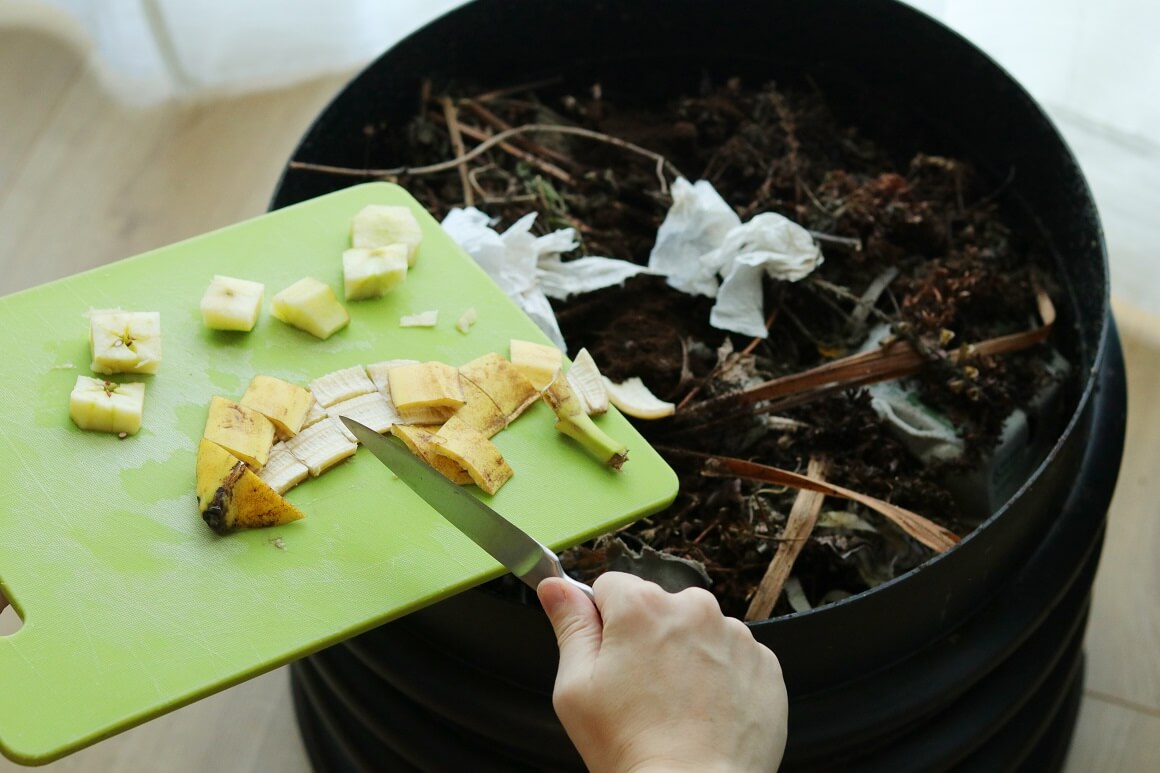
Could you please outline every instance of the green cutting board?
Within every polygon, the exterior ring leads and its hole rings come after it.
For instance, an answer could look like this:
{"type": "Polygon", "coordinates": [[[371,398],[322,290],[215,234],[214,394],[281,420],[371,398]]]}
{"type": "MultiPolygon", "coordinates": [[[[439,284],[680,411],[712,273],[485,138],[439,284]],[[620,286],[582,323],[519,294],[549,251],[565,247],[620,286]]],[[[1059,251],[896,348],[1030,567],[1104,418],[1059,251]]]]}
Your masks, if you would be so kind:
{"type": "MultiPolygon", "coordinates": [[[[284,527],[217,536],[200,519],[193,494],[195,454],[212,395],[240,398],[253,374],[268,374],[301,383],[339,368],[394,358],[434,359],[458,365],[487,352],[507,354],[510,337],[546,341],[542,334],[403,189],[381,182],[350,188],[199,237],[0,299],[0,384],[0,585],[25,623],[18,632],[0,638],[0,750],[16,761],[40,764],[504,573],[500,566],[430,509],[365,451],[286,494],[308,517],[284,527]],[[349,303],[351,325],[324,342],[269,316],[269,297],[307,274],[328,282],[341,294],[341,253],[348,245],[351,216],[368,203],[408,205],[425,232],[417,263],[404,283],[382,299],[349,303]],[[144,427],[130,438],[78,430],[68,416],[69,394],[78,375],[91,375],[85,311],[108,307],[161,311],[163,359],[157,375],[125,378],[147,382],[144,427]],[[215,272],[260,281],[267,287],[266,309],[250,334],[212,332],[202,326],[198,301],[215,272]],[[436,329],[400,328],[399,316],[428,309],[440,310],[436,329]],[[479,319],[467,335],[455,330],[456,319],[471,306],[479,319]]],[[[599,423],[630,448],[630,460],[619,473],[604,468],[553,428],[554,415],[540,402],[494,440],[516,474],[489,502],[512,521],[557,550],[613,529],[667,506],[677,492],[676,475],[614,410],[599,423]]]]}

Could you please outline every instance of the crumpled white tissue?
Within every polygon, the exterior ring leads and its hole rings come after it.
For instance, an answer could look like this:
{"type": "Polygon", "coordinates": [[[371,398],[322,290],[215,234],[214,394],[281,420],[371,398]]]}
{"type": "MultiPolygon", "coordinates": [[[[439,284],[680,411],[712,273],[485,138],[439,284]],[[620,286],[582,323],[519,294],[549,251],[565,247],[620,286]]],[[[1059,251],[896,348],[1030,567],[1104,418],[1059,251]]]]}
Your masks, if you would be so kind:
{"type": "Polygon", "coordinates": [[[538,238],[530,232],[538,213],[532,212],[519,219],[501,235],[491,228],[492,218],[477,208],[452,208],[442,222],[443,229],[483,268],[502,290],[518,304],[557,347],[566,351],[566,345],[548,298],[564,299],[572,295],[623,283],[629,277],[642,273],[655,273],[644,267],[625,261],[599,257],[586,257],[564,262],[560,255],[578,247],[573,228],[560,229],[538,238]]]}
{"type": "Polygon", "coordinates": [[[717,298],[710,315],[710,324],[717,328],[756,337],[767,336],[763,304],[763,276],[792,282],[806,277],[823,262],[819,246],[805,228],[776,213],[760,213],[744,224],[707,180],[691,184],[681,177],[672,186],[673,203],[661,226],[649,260],[649,267],[665,275],[669,285],[684,292],[717,298]]]}

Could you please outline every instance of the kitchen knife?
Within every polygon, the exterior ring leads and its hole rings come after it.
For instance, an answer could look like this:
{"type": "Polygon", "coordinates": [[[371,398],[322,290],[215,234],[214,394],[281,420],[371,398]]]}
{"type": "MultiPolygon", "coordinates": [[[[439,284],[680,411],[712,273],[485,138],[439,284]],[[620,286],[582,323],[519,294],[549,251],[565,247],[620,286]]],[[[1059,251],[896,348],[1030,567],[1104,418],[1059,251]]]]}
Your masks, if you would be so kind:
{"type": "Polygon", "coordinates": [[[591,587],[568,576],[565,572],[557,555],[460,486],[452,482],[413,454],[402,445],[347,417],[340,417],[343,423],[365,447],[437,512],[526,584],[535,589],[540,581],[548,577],[560,577],[583,591],[590,599],[594,599],[591,587]]]}

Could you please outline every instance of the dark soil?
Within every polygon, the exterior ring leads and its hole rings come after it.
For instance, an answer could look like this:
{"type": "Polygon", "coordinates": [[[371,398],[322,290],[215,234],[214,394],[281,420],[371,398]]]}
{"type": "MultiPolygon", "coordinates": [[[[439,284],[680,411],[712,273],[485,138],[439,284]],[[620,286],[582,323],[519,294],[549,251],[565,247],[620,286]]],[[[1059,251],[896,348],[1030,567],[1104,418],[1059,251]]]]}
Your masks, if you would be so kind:
{"type": "MultiPolygon", "coordinates": [[[[1003,180],[981,180],[965,161],[923,154],[923,148],[883,148],[854,127],[838,124],[817,92],[783,92],[771,84],[752,89],[734,81],[676,100],[662,110],[627,109],[600,98],[600,94],[521,94],[489,100],[485,108],[508,124],[553,123],[586,127],[660,153],[689,180],[708,179],[745,220],[761,211],[778,211],[821,235],[825,263],[805,281],[768,284],[766,310],[774,314],[768,337],[756,342],[709,327],[710,300],[681,294],[651,276],[554,305],[572,356],[584,346],[613,381],[639,375],[658,396],[679,403],[698,390],[690,405],[756,381],[804,370],[862,346],[870,325],[885,321],[926,355],[930,364],[910,382],[922,399],[948,416],[970,442],[966,466],[983,464],[1007,416],[1043,384],[1043,347],[1001,357],[949,357],[960,345],[1027,329],[1035,323],[1034,281],[1052,287],[1038,235],[1003,211],[1003,180]],[[857,300],[875,278],[892,268],[898,273],[864,322],[851,318],[857,300]]],[[[871,407],[865,389],[823,398],[782,412],[778,423],[759,412],[693,429],[680,418],[636,424],[680,474],[681,490],[672,507],[623,530],[627,540],[702,563],[725,612],[740,616],[768,564],[796,492],[730,479],[701,476],[699,453],[722,454],[804,472],[809,457],[826,456],[832,482],[909,508],[964,536],[986,513],[962,513],[944,484],[956,469],[924,467],[893,437],[871,407]]],[[[475,205],[501,219],[499,231],[530,210],[539,211],[538,231],[575,226],[583,242],[579,252],[646,263],[670,199],[660,186],[654,161],[617,146],[574,137],[536,133],[512,140],[526,152],[551,161],[572,176],[568,184],[497,148],[475,160],[475,205]]],[[[830,499],[822,510],[854,513],[873,530],[841,526],[817,527],[797,560],[794,572],[813,606],[864,590],[923,563],[932,554],[877,515],[853,503],[830,499]]],[[[434,109],[407,128],[408,159],[414,166],[455,157],[441,110],[434,109]]],[[[466,199],[461,177],[453,169],[445,174],[399,178],[438,218],[466,199]]],[[[564,559],[574,572],[587,580],[605,568],[605,542],[570,550],[564,559]]],[[[457,120],[490,129],[470,107],[460,102],[457,120]]],[[[791,611],[783,595],[775,614],[791,611]]]]}

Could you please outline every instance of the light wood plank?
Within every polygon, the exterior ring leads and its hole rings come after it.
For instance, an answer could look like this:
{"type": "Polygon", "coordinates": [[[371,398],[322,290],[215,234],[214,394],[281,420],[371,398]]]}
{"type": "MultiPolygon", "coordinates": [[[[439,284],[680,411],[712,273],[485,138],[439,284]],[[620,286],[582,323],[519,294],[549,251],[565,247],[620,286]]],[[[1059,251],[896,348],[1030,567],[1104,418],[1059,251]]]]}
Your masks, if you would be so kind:
{"type": "Polygon", "coordinates": [[[1160,718],[1085,695],[1082,703],[1068,758],[1063,769],[1064,773],[1134,773],[1156,770],[1160,756],[1160,718]]]}
{"type": "Polygon", "coordinates": [[[1160,586],[1160,563],[1154,559],[1160,549],[1160,478],[1155,465],[1157,444],[1160,440],[1160,402],[1154,395],[1160,380],[1160,349],[1133,335],[1126,335],[1123,340],[1128,371],[1129,411],[1125,451],[1116,492],[1109,513],[1108,532],[1094,588],[1094,601],[1086,644],[1089,655],[1086,686],[1160,711],[1160,586]]]}
{"type": "Polygon", "coordinates": [[[20,171],[31,148],[38,140],[40,134],[56,119],[61,99],[84,70],[84,57],[63,41],[39,30],[23,27],[0,28],[0,102],[0,159],[0,200],[20,171]]]}

